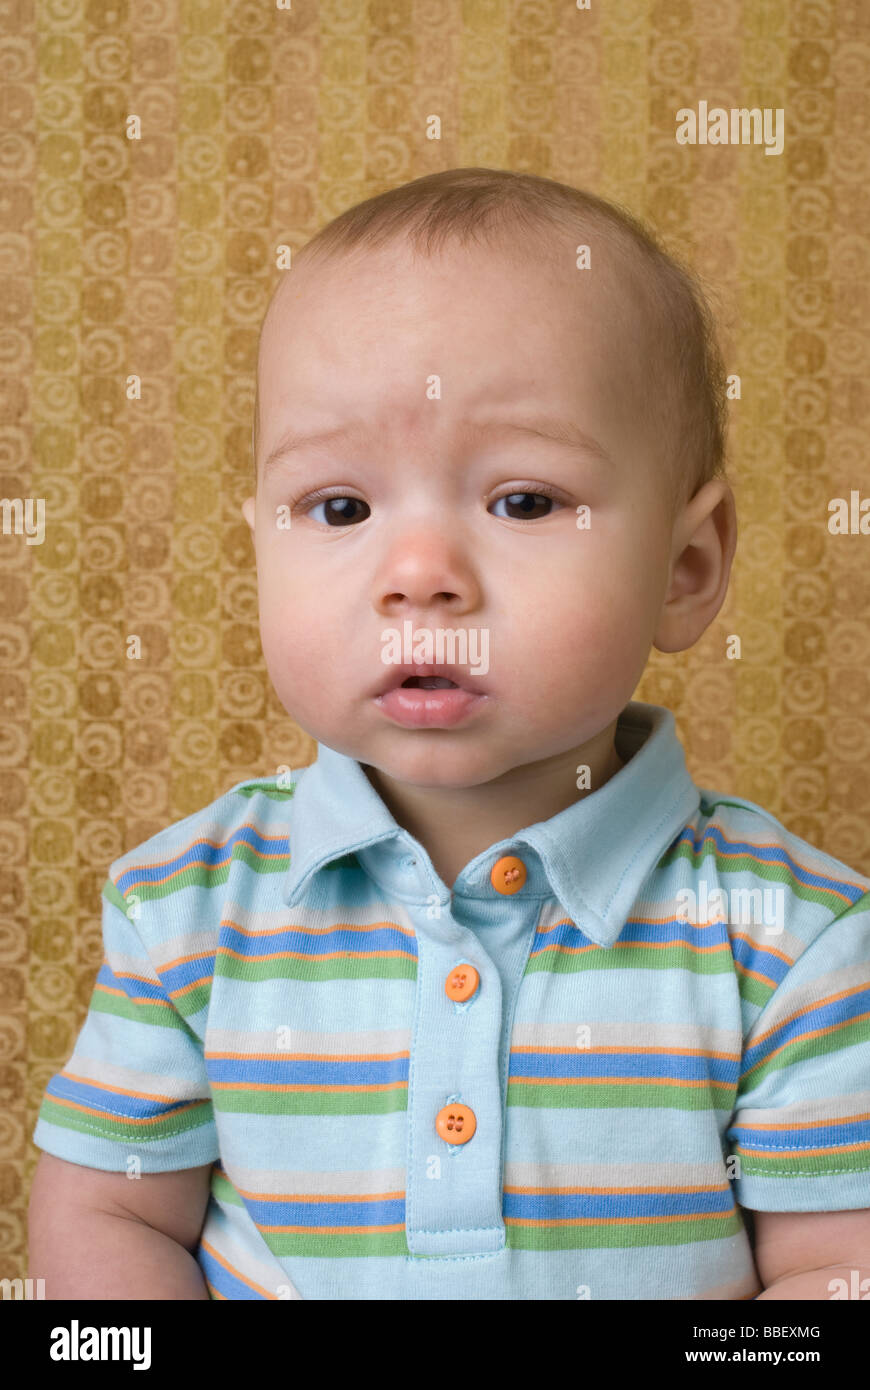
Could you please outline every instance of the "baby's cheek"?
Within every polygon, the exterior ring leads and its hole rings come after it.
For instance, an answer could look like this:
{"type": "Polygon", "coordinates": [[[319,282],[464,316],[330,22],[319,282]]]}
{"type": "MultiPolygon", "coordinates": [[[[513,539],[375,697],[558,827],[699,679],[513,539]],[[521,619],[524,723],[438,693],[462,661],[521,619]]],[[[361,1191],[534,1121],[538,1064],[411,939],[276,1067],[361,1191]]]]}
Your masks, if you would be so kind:
{"type": "Polygon", "coordinates": [[[285,673],[291,676],[308,665],[316,654],[316,632],[312,633],[311,626],[300,620],[300,614],[294,610],[292,598],[278,599],[270,605],[265,613],[261,612],[261,636],[264,653],[268,665],[275,668],[276,673],[285,673]]]}
{"type": "Polygon", "coordinates": [[[260,614],[261,641],[267,669],[276,691],[285,704],[290,701],[300,708],[313,691],[315,700],[323,700],[330,687],[330,680],[340,679],[345,661],[346,642],[341,639],[342,627],[326,615],[318,603],[312,602],[310,592],[297,584],[280,583],[261,595],[260,614]]]}
{"type": "Polygon", "coordinates": [[[534,693],[536,700],[549,700],[554,713],[558,714],[602,701],[605,705],[625,687],[633,691],[638,663],[642,665],[648,653],[643,614],[615,601],[613,594],[587,592],[578,602],[562,606],[559,623],[538,634],[534,650],[534,693]]]}

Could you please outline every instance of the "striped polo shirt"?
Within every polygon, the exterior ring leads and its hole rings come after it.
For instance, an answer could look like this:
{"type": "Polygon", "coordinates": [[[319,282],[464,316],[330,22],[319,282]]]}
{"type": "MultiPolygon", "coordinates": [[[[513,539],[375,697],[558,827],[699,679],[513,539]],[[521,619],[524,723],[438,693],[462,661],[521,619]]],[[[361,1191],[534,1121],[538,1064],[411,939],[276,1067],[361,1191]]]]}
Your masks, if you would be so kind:
{"type": "Polygon", "coordinates": [[[95,1169],[149,1173],[212,1164],[210,1196],[196,1256],[213,1299],[748,1299],[760,1292],[745,1209],[800,1212],[870,1207],[870,880],[797,837],[754,802],[699,789],[690,778],[670,710],[632,700],[618,719],[617,747],[626,764],[604,785],[545,822],[529,825],[470,860],[448,889],[422,844],[398,825],[356,761],[322,745],[313,765],[242,784],[112,863],[103,894],[104,959],[72,1057],[46,1086],[33,1138],[46,1152],[95,1169]],[[461,1143],[437,1121],[462,1106],[475,1132],[461,1143]],[[467,999],[451,997],[447,982],[473,965],[478,985],[467,999]],[[493,872],[503,859],[519,861],[510,893],[493,872]]]}

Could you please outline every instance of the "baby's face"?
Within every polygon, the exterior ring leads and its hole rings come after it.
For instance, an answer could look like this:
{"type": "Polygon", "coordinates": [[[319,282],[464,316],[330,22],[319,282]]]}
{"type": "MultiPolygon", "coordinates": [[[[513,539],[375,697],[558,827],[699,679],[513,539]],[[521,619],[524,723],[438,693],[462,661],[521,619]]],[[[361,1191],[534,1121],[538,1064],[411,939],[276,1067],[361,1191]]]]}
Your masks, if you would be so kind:
{"type": "Polygon", "coordinates": [[[631,697],[645,666],[668,585],[673,526],[661,464],[643,416],[647,338],[620,269],[605,285],[601,271],[560,270],[485,247],[450,247],[432,260],[395,246],[312,267],[299,260],[274,299],[261,336],[258,485],[243,511],[255,536],[262,644],[269,673],[282,704],[312,737],[405,783],[443,787],[471,786],[583,745],[613,721],[631,697]],[[449,629],[468,637],[467,664],[452,676],[479,698],[416,691],[380,701],[379,694],[408,674],[383,660],[390,632],[408,623],[415,639],[449,629]],[[550,436],[552,425],[592,437],[606,454],[550,436]],[[331,437],[299,446],[263,467],[285,439],[327,433],[331,437]],[[578,526],[578,508],[588,508],[589,524],[578,526]]]}

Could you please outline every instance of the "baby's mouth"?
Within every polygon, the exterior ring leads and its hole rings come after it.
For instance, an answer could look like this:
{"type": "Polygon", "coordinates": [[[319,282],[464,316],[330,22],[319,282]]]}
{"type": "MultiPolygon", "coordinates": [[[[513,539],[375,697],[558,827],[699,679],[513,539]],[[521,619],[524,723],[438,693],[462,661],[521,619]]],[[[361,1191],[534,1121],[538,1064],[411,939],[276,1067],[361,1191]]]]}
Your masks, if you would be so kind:
{"type": "Polygon", "coordinates": [[[396,668],[370,693],[376,698],[382,698],[390,692],[402,689],[408,690],[447,691],[463,691],[467,694],[480,695],[487,694],[476,684],[476,678],[467,681],[463,671],[458,667],[444,663],[439,670],[421,663],[416,668],[405,666],[396,668]]]}
{"type": "Polygon", "coordinates": [[[459,688],[454,681],[441,677],[426,677],[410,676],[401,682],[401,688],[415,688],[438,689],[459,688]]]}

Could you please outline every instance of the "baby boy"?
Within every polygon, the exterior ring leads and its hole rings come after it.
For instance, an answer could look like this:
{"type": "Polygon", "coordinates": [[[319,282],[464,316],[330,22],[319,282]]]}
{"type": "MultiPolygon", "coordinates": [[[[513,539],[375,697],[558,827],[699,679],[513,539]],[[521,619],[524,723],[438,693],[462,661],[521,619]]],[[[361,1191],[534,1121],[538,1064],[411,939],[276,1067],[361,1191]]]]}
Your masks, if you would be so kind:
{"type": "Polygon", "coordinates": [[[31,1275],[45,1278],[47,1297],[186,1299],[823,1299],[855,1297],[870,1277],[870,880],[793,835],[758,805],[694,786],[668,709],[631,700],[650,653],[690,649],[721,610],[736,543],[735,503],[724,474],[723,374],[707,309],[695,282],[623,210],[547,179],[473,168],[424,177],[349,210],[312,240],[281,279],[261,329],[255,432],[256,494],[243,507],[255,540],[264,659],[281,703],[320,745],[316,763],[244,783],[113,863],[103,894],[105,958],[73,1057],[47,1086],[34,1136],[42,1154],[31,1194],[31,1275]]]}

